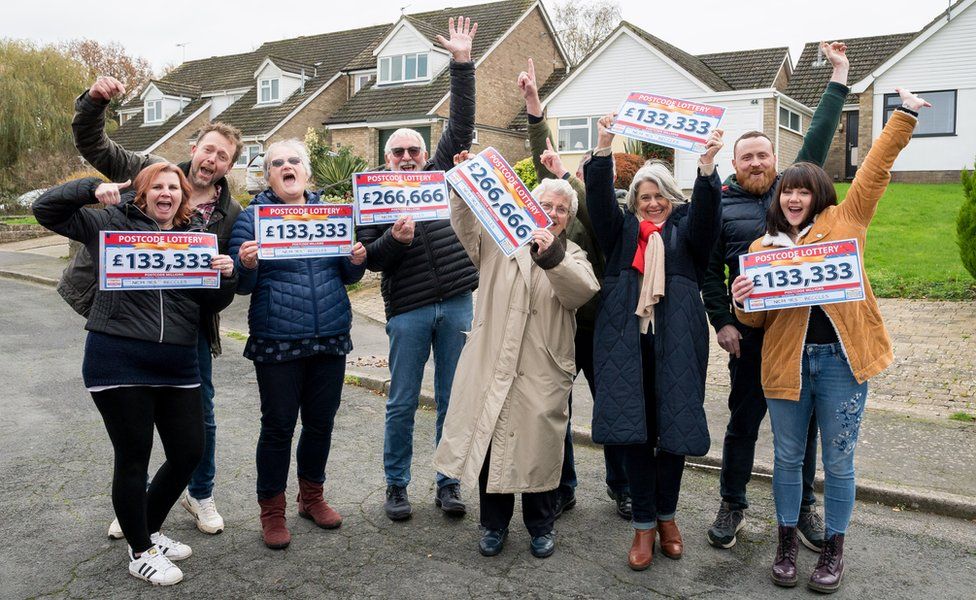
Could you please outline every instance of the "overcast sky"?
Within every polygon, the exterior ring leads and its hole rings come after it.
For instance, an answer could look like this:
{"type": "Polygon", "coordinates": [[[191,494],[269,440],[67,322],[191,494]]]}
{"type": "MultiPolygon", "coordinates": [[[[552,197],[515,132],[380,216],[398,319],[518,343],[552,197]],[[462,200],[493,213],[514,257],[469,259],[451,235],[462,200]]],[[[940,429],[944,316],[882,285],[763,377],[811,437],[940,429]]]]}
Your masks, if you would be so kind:
{"type": "MultiPolygon", "coordinates": [[[[105,42],[119,42],[133,55],[147,58],[157,70],[187,60],[251,51],[267,41],[396,21],[404,5],[408,14],[452,6],[479,4],[478,0],[374,0],[367,2],[303,1],[283,2],[240,0],[233,2],[171,0],[144,3],[137,0],[31,0],[5,3],[0,20],[0,37],[27,39],[41,44],[86,37],[105,42]]],[[[697,0],[692,3],[654,0],[619,0],[623,18],[692,54],[789,45],[795,63],[805,42],[917,31],[950,4],[947,0],[918,0],[905,4],[882,0],[697,0]]],[[[545,0],[550,11],[554,0],[545,0]]]]}

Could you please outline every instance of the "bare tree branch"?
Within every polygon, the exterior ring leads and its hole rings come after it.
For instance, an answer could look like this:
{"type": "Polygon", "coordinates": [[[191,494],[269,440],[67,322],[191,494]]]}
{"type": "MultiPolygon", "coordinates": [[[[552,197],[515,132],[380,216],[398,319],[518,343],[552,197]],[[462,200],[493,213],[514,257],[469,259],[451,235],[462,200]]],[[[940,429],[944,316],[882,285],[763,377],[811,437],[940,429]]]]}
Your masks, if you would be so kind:
{"type": "Polygon", "coordinates": [[[574,67],[609,34],[621,22],[621,11],[618,3],[613,0],[596,0],[589,2],[576,2],[569,0],[555,5],[552,13],[558,33],[574,67]]]}

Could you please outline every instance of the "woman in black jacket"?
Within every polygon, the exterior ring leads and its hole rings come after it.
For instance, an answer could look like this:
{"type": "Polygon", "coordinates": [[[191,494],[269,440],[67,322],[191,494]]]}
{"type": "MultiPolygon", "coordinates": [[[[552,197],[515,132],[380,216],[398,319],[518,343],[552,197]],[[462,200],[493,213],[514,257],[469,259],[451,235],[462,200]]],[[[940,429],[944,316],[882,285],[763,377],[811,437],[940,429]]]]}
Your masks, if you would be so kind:
{"type": "Polygon", "coordinates": [[[620,445],[632,497],[632,518],[635,534],[628,558],[631,569],[645,570],[652,562],[655,531],[660,535],[663,554],[679,559],[684,549],[674,518],[685,455],[704,455],[710,445],[703,407],[708,348],[708,330],[699,290],[701,278],[719,230],[721,187],[713,159],[722,146],[721,130],[713,131],[701,156],[691,202],[687,201],[666,164],[651,161],[635,174],[627,196],[628,212],[619,211],[614,192],[610,126],[613,116],[600,118],[598,147],[585,171],[586,200],[598,243],[607,259],[601,305],[595,325],[594,358],[596,385],[592,430],[594,442],[620,445]]]}
{"type": "MultiPolygon", "coordinates": [[[[191,548],[158,532],[171,507],[178,499],[202,455],[204,440],[199,370],[196,351],[200,308],[218,312],[232,301],[236,285],[231,258],[218,254],[210,262],[222,274],[220,289],[97,291],[89,316],[83,368],[83,380],[103,418],[115,452],[112,498],[116,514],[129,545],[129,573],[156,585],[172,585],[182,580],[182,571],[170,562],[191,556],[191,548]],[[146,489],[146,475],[156,426],[167,457],[146,489]]],[[[84,243],[91,256],[99,256],[100,231],[139,231],[154,232],[185,228],[189,220],[189,184],[177,165],[157,163],[141,171],[135,180],[135,199],[121,205],[118,190],[129,184],[102,183],[98,178],[81,179],[50,189],[35,202],[33,210],[38,222],[54,232],[84,243]],[[95,202],[106,204],[104,210],[84,207],[95,202]]]]}

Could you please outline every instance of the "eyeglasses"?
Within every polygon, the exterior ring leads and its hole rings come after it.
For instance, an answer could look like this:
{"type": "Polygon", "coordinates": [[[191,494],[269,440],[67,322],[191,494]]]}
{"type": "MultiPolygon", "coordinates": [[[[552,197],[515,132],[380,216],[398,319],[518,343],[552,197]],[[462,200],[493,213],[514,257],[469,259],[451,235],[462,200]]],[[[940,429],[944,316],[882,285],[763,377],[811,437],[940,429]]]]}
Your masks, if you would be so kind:
{"type": "Polygon", "coordinates": [[[409,154],[411,157],[416,158],[421,154],[422,150],[419,146],[412,146],[407,148],[397,147],[390,149],[390,153],[397,158],[402,158],[405,152],[409,154]]]}
{"type": "Polygon", "coordinates": [[[546,202],[540,204],[541,207],[547,214],[551,212],[555,209],[556,214],[560,216],[567,216],[569,213],[569,209],[561,205],[557,207],[550,203],[546,202]]]}
{"type": "Polygon", "coordinates": [[[279,158],[274,160],[270,161],[271,166],[275,168],[279,168],[283,166],[287,160],[288,163],[295,166],[300,165],[303,161],[298,157],[293,156],[286,159],[279,158]]]}

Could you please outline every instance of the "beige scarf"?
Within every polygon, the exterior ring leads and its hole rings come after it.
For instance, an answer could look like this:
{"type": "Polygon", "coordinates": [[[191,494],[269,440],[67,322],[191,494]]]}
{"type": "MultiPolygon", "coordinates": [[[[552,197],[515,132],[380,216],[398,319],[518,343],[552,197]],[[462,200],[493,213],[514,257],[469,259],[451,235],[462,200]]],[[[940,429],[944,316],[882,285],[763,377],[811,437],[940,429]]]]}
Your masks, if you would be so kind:
{"type": "Polygon", "coordinates": [[[656,232],[650,235],[645,249],[644,260],[644,274],[639,276],[639,285],[640,289],[635,313],[640,319],[640,332],[643,334],[647,333],[649,324],[652,334],[654,330],[654,307],[665,294],[665,263],[663,238],[656,232]]]}

